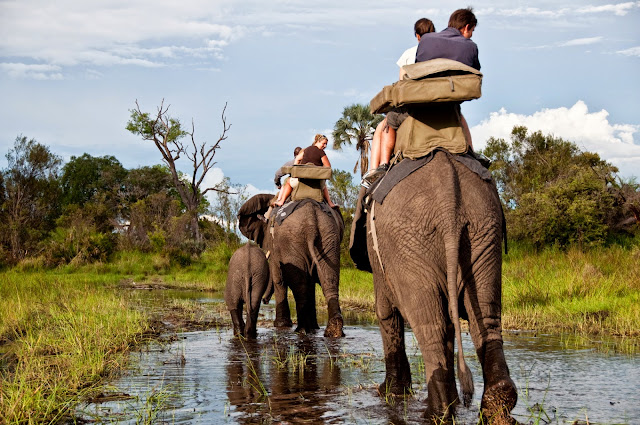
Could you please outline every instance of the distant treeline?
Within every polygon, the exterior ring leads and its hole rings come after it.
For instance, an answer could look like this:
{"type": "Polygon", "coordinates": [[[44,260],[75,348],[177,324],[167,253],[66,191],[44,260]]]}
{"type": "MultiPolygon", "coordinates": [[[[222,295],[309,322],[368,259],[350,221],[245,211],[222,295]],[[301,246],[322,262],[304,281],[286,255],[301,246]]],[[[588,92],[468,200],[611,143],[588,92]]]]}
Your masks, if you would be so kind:
{"type": "Polygon", "coordinates": [[[39,260],[45,267],[75,262],[107,261],[111,254],[118,250],[133,250],[163,252],[176,261],[187,261],[212,243],[237,239],[232,227],[235,217],[235,202],[230,193],[242,192],[243,187],[231,184],[227,178],[218,186],[224,191],[216,193],[218,201],[212,206],[204,199],[199,208],[199,214],[215,212],[225,226],[206,220],[199,221],[202,238],[198,242],[191,236],[190,216],[174,186],[170,172],[166,166],[158,165],[127,169],[113,156],[94,157],[86,153],[65,163],[46,146],[34,140],[18,135],[13,146],[6,155],[8,165],[0,174],[0,265],[11,265],[28,258],[39,260]]]}
{"type": "MultiPolygon", "coordinates": [[[[235,230],[236,212],[247,197],[245,187],[230,182],[227,177],[217,188],[216,201],[213,206],[203,197],[196,214],[214,214],[220,222],[198,220],[200,233],[196,239],[193,234],[193,212],[185,206],[175,187],[169,168],[163,164],[127,169],[113,156],[94,157],[86,153],[65,163],[45,145],[19,135],[6,156],[8,165],[0,173],[0,265],[11,265],[27,259],[51,266],[76,262],[108,261],[110,255],[119,250],[134,250],[164,253],[174,261],[186,262],[212,244],[238,240],[235,230]]],[[[531,133],[524,127],[514,127],[510,141],[491,138],[483,152],[493,162],[490,168],[502,200],[510,239],[528,243],[537,248],[578,246],[584,248],[623,239],[638,233],[640,218],[640,186],[634,179],[622,180],[617,169],[594,153],[583,152],[571,142],[538,132],[531,133]]],[[[341,205],[346,224],[342,263],[348,266],[348,237],[358,189],[348,172],[335,169],[329,185],[334,201],[341,205]]]]}

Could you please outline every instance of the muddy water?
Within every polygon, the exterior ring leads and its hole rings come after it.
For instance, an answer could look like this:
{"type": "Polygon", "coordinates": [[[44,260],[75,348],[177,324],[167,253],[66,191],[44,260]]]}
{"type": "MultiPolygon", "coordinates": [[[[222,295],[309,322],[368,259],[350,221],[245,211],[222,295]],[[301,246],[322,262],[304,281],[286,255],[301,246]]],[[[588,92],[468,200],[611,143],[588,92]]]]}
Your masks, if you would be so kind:
{"type": "MultiPolygon", "coordinates": [[[[104,390],[112,400],[80,406],[79,418],[104,423],[186,423],[190,424],[319,423],[395,424],[420,423],[427,394],[419,348],[411,332],[405,336],[414,379],[413,398],[386,398],[377,394],[377,385],[384,379],[384,366],[380,335],[376,326],[349,318],[345,327],[346,338],[334,340],[324,338],[321,331],[307,336],[261,326],[256,342],[242,342],[233,338],[229,329],[182,333],[177,340],[169,344],[149,346],[147,350],[132,355],[132,368],[120,379],[104,390]]],[[[548,424],[572,423],[577,420],[586,423],[640,424],[640,356],[633,357],[600,353],[591,349],[567,349],[559,338],[529,333],[506,333],[505,350],[512,376],[519,389],[519,402],[513,413],[520,422],[548,424]]],[[[482,374],[468,334],[463,336],[464,349],[475,379],[476,393],[471,408],[458,408],[457,423],[476,423],[482,388],[482,374]]],[[[272,306],[262,306],[261,315],[265,326],[273,317],[272,306]]]]}

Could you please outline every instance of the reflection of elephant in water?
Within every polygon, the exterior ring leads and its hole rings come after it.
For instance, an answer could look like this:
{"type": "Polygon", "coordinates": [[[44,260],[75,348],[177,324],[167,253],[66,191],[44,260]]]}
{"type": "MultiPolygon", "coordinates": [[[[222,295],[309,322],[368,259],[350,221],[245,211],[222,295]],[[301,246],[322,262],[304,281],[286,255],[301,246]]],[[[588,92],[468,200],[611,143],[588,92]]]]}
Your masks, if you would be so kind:
{"type": "Polygon", "coordinates": [[[335,393],[342,392],[341,371],[340,366],[330,357],[326,356],[328,350],[335,358],[339,355],[339,351],[327,345],[323,340],[304,335],[294,340],[279,339],[268,347],[274,350],[268,355],[286,361],[285,365],[271,360],[269,367],[270,409],[275,423],[324,423],[325,414],[332,411],[331,403],[335,403],[335,393]]]}
{"type": "Polygon", "coordinates": [[[257,323],[261,299],[265,295],[264,299],[267,303],[273,293],[273,288],[270,284],[269,267],[265,255],[259,247],[246,244],[234,252],[229,262],[228,272],[224,297],[232,320],[234,335],[240,335],[250,338],[257,338],[257,323]],[[246,304],[246,326],[243,320],[243,304],[246,304]]]}
{"type": "Polygon", "coordinates": [[[239,211],[239,227],[243,235],[257,243],[269,253],[269,265],[276,298],[276,313],[275,326],[282,327],[292,326],[287,298],[287,287],[291,288],[296,304],[298,322],[297,331],[309,332],[319,328],[316,317],[315,296],[315,283],[320,283],[328,308],[328,321],[324,335],[330,337],[342,337],[343,324],[338,295],[340,264],[340,244],[344,229],[344,224],[340,212],[336,210],[324,211],[316,201],[306,200],[279,225],[265,220],[264,216],[273,197],[271,194],[258,194],[248,200],[239,211]]]}
{"type": "Polygon", "coordinates": [[[257,340],[249,341],[234,338],[230,343],[228,356],[225,368],[227,373],[227,395],[230,403],[235,407],[234,422],[251,424],[260,423],[313,423],[322,422],[323,413],[331,410],[331,403],[335,402],[335,394],[342,391],[340,366],[330,358],[322,357],[329,351],[334,358],[340,354],[339,350],[327,345],[324,341],[303,335],[294,339],[278,338],[275,332],[273,340],[265,344],[261,343],[257,340]]]}
{"type": "Polygon", "coordinates": [[[468,319],[471,336],[483,370],[484,390],[481,406],[482,414],[492,422],[498,417],[510,421],[509,411],[516,405],[517,393],[504,357],[501,330],[501,279],[503,220],[500,202],[494,184],[483,179],[445,152],[437,151],[430,163],[411,174],[394,187],[381,204],[374,204],[367,217],[367,248],[373,272],[377,314],[380,325],[385,355],[386,376],[380,390],[402,394],[410,388],[412,379],[405,350],[404,319],[410,324],[422,352],[428,385],[427,418],[450,417],[458,400],[454,371],[454,335],[458,342],[458,374],[465,404],[470,403],[473,393],[472,376],[463,358],[459,317],[468,319]]]}
{"type": "Polygon", "coordinates": [[[243,412],[243,415],[235,415],[234,419],[238,423],[254,424],[261,423],[261,419],[269,411],[268,402],[260,403],[268,397],[267,390],[263,384],[266,380],[261,365],[261,354],[266,348],[255,340],[246,341],[234,338],[230,343],[227,361],[225,366],[227,375],[227,396],[230,403],[239,412],[243,412]]]}

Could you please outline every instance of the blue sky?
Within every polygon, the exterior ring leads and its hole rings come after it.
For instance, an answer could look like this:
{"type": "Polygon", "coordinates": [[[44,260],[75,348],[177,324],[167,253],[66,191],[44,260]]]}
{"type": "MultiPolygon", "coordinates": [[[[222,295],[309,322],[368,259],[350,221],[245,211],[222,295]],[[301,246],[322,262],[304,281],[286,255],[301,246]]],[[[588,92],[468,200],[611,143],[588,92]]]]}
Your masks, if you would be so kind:
{"type": "MultiPolygon", "coordinates": [[[[154,0],[0,0],[0,153],[6,153],[18,134],[37,139],[67,160],[73,155],[113,155],[128,168],[162,162],[156,148],[124,130],[136,99],[144,111],[153,112],[164,98],[171,114],[189,125],[193,119],[197,140],[216,141],[223,127],[220,118],[225,102],[231,130],[216,157],[218,168],[209,181],[228,176],[235,183],[251,185],[253,191],[274,189],[272,180],[275,170],[291,156],[292,147],[309,145],[316,133],[330,134],[345,105],[367,102],[385,85],[397,79],[396,59],[415,42],[412,24],[420,17],[432,18],[438,31],[444,29],[452,10],[469,5],[442,1],[336,1],[284,0],[280,1],[154,0]]],[[[488,137],[507,137],[516,123],[567,139],[617,165],[624,177],[640,174],[640,1],[619,2],[563,0],[514,1],[494,0],[471,2],[479,22],[472,39],[478,44],[483,75],[483,97],[462,105],[476,145],[482,149],[488,137]]],[[[358,157],[354,149],[327,152],[334,167],[351,171],[358,157]]]]}

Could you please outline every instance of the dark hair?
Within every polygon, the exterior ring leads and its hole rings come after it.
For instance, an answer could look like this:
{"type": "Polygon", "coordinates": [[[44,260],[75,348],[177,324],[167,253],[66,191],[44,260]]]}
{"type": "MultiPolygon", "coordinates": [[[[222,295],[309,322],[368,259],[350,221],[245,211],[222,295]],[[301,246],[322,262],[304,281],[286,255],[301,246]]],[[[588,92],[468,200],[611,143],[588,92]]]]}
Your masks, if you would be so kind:
{"type": "Polygon", "coordinates": [[[294,150],[294,157],[297,156],[302,149],[301,147],[296,147],[294,150]]]}
{"type": "Polygon", "coordinates": [[[475,28],[477,24],[477,20],[473,12],[472,6],[465,9],[459,9],[453,12],[450,17],[449,21],[448,26],[456,29],[461,30],[468,25],[472,28],[475,28]]]}
{"type": "Polygon", "coordinates": [[[414,25],[414,31],[415,35],[417,35],[421,36],[426,33],[436,32],[435,31],[435,27],[432,21],[426,18],[420,18],[414,25]]]}

